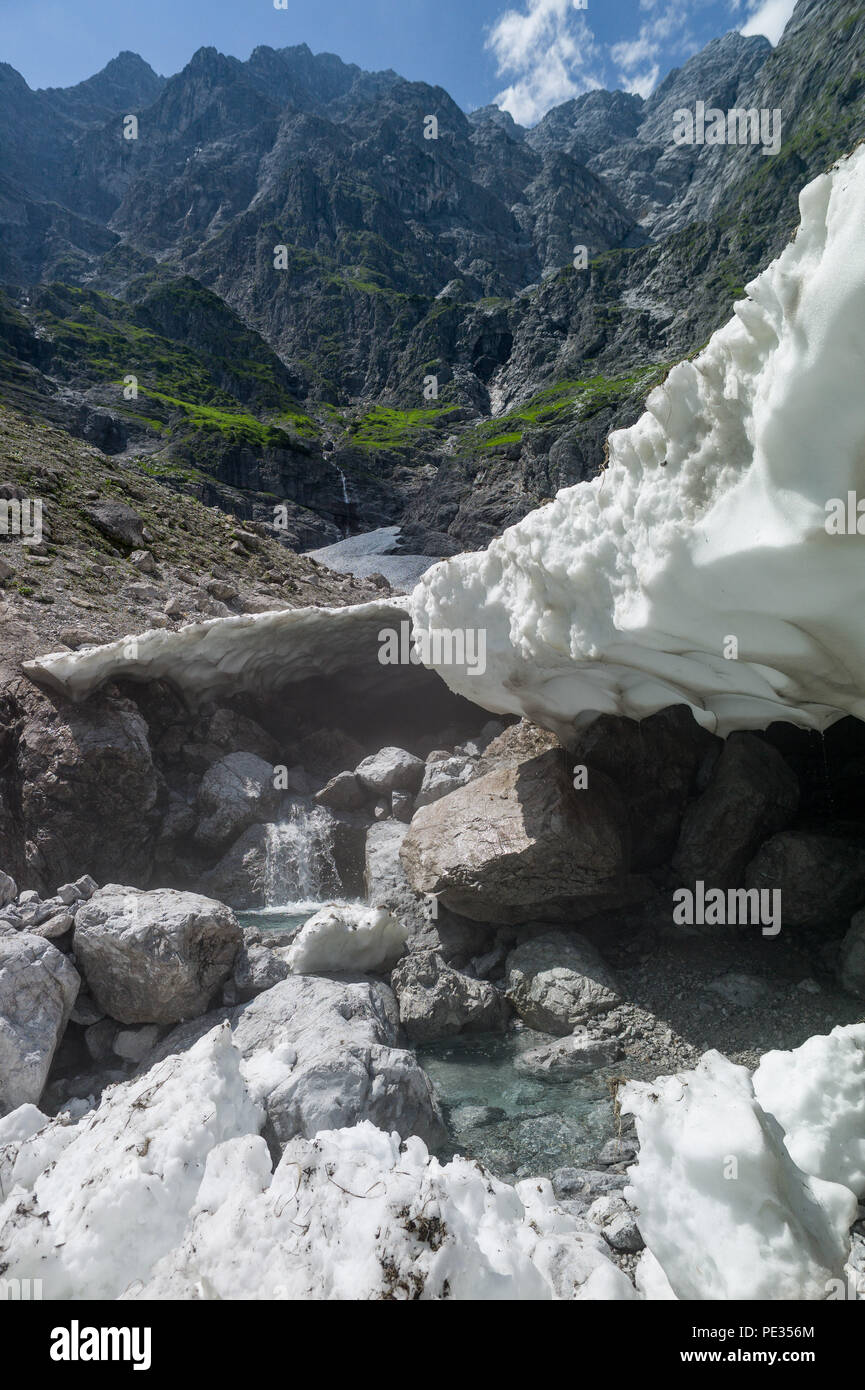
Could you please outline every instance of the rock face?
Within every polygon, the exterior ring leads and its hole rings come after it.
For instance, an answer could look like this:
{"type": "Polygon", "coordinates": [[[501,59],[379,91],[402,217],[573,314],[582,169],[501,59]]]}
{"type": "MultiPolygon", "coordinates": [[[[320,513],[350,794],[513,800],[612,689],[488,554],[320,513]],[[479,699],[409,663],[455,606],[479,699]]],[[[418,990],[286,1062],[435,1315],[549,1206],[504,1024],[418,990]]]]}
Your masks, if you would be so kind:
{"type": "Polygon", "coordinates": [[[84,870],[102,880],[121,862],[131,880],[144,879],[149,872],[158,783],[144,719],[132,701],[106,695],[96,697],[81,706],[39,696],[28,700],[29,715],[23,726],[17,752],[21,811],[29,875],[45,886],[78,876],[84,870]],[[94,836],[93,826],[110,826],[110,833],[94,836]]]}
{"type": "Polygon", "coordinates": [[[80,977],[69,960],[46,940],[27,932],[0,936],[0,1116],[28,1102],[35,1104],[41,1095],[55,1050],[64,1031],[81,984],[80,977]]]}
{"type": "Polygon", "coordinates": [[[204,849],[218,849],[226,845],[255,821],[266,822],[274,817],[281,796],[274,786],[273,766],[252,753],[238,752],[229,755],[208,769],[199,787],[198,800],[202,816],[196,832],[196,840],[204,849]]]}
{"type": "Polygon", "coordinates": [[[557,1035],[564,1035],[617,1004],[620,998],[615,978],[593,946],[579,935],[554,932],[522,942],[509,955],[506,962],[507,994],[517,1012],[530,1027],[557,1035]]]}
{"type": "Polygon", "coordinates": [[[783,924],[795,927],[829,927],[849,920],[852,913],[865,904],[865,848],[861,839],[853,840],[807,832],[791,831],[774,835],[763,844],[747,868],[746,879],[748,887],[780,889],[783,924]]]}
{"type": "Polygon", "coordinates": [[[501,992],[489,982],[475,979],[451,967],[437,951],[419,951],[408,956],[393,971],[391,982],[399,1004],[400,1021],[408,1037],[417,1042],[427,1042],[465,1032],[498,1032],[505,1027],[510,1012],[508,1004],[501,992]]]}
{"type": "Polygon", "coordinates": [[[424,764],[422,760],[400,748],[385,747],[361,762],[355,770],[355,775],[366,790],[379,796],[396,792],[418,792],[424,773],[424,764]]]}
{"type": "Polygon", "coordinates": [[[365,879],[367,900],[372,905],[386,907],[415,934],[430,930],[431,920],[421,895],[417,893],[407,879],[400,857],[401,848],[408,832],[408,825],[392,820],[385,820],[373,824],[367,832],[365,850],[365,879]]]}
{"type": "Polygon", "coordinates": [[[575,792],[562,751],[554,750],[519,764],[506,766],[472,782],[416,813],[402,846],[401,859],[410,883],[419,891],[437,894],[446,907],[477,921],[519,922],[535,916],[558,918],[571,917],[581,906],[585,916],[605,893],[621,889],[627,869],[628,835],[625,813],[618,795],[604,774],[595,774],[586,790],[575,792]]]}
{"type": "Polygon", "coordinates": [[[839,976],[843,987],[853,994],[865,997],[865,907],[853,917],[842,944],[839,976]]]}
{"type": "Polygon", "coordinates": [[[108,884],[78,911],[74,942],[75,958],[99,1007],[114,1019],[127,1024],[144,1023],[172,1024],[202,1015],[229,974],[243,936],[231,910],[219,902],[192,893],[158,890],[149,893],[108,884]]]}
{"type": "Polygon", "coordinates": [[[213,868],[203,875],[196,885],[205,895],[229,904],[236,910],[252,910],[266,906],[268,881],[267,858],[267,826],[254,823],[246,829],[231,846],[213,868]]]}
{"type": "Polygon", "coordinates": [[[672,865],[685,884],[699,879],[714,887],[734,887],[742,885],[746,866],[762,841],[789,823],[798,807],[799,788],[796,776],[772,746],[748,732],[732,734],[726,742],[706,791],[687,808],[672,865]]]}

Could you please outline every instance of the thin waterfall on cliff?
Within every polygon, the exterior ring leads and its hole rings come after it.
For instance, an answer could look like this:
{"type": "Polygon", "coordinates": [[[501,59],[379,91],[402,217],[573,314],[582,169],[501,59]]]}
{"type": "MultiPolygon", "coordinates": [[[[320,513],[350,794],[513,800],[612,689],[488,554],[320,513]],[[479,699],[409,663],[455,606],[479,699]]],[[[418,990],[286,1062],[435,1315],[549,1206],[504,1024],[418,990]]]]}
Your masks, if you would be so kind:
{"type": "Polygon", "coordinates": [[[330,817],[323,807],[294,804],[287,819],[267,825],[266,876],[265,896],[267,907],[313,907],[341,892],[341,888],[333,854],[330,817]]]}

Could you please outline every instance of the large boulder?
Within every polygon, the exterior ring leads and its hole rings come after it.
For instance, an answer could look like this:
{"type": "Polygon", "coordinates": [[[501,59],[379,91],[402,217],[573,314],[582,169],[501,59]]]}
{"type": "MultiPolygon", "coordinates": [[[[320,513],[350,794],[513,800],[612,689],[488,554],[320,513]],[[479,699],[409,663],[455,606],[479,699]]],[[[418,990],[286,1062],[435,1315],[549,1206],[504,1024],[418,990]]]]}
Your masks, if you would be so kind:
{"type": "Polygon", "coordinates": [[[202,1015],[228,977],[243,935],[232,911],[219,901],[191,893],[165,889],[147,892],[111,884],[101,889],[77,911],[74,941],[75,956],[90,991],[102,1011],[122,1023],[172,1024],[202,1015]]]}
{"type": "Polygon", "coordinates": [[[196,839],[203,849],[219,849],[227,845],[253,822],[267,822],[275,817],[282,795],[274,786],[274,769],[269,763],[252,753],[239,752],[230,754],[209,768],[202,779],[198,792],[198,805],[201,816],[196,832],[196,839]]]}
{"type": "Polygon", "coordinates": [[[269,882],[268,873],[268,826],[254,823],[244,831],[213,867],[198,880],[197,887],[203,894],[228,904],[236,910],[254,910],[266,906],[269,882]]]}
{"type": "Polygon", "coordinates": [[[523,762],[505,765],[417,811],[401,848],[401,859],[409,881],[417,891],[438,895],[445,906],[473,920],[518,923],[536,915],[559,921],[599,910],[605,895],[622,891],[627,877],[629,841],[626,812],[616,789],[602,773],[594,773],[584,790],[576,790],[563,751],[554,749],[523,762]]]}
{"type": "Polygon", "coordinates": [[[315,803],[336,811],[352,811],[362,809],[369,799],[369,794],[354,772],[344,771],[338,774],[313,795],[313,799],[315,803]]]}
{"type": "Polygon", "coordinates": [[[506,968],[508,997],[525,1023],[541,1032],[564,1035],[619,1003],[620,995],[615,977],[590,942],[578,935],[553,932],[521,942],[507,957],[506,968]]]}
{"type": "Polygon", "coordinates": [[[391,977],[391,983],[398,1000],[400,1020],[409,1038],[416,1042],[427,1042],[465,1032],[490,1032],[504,1029],[511,1011],[501,991],[487,981],[476,979],[451,967],[439,952],[429,950],[412,953],[397,965],[391,977]]]}
{"type": "Polygon", "coordinates": [[[386,1132],[396,1131],[404,1138],[416,1134],[435,1147],[445,1139],[445,1129],[432,1086],[413,1054],[403,1048],[396,999],[384,983],[367,979],[352,981],[305,975],[292,975],[239,1009],[220,1011],[172,1031],[143,1064],[142,1070],[174,1052],[185,1051],[205,1032],[227,1017],[243,1059],[243,1070],[253,1095],[264,1105],[268,1118],[267,1134],[272,1146],[279,1148],[296,1135],[312,1138],[321,1130],[337,1129],[369,1120],[386,1132]]]}
{"type": "Polygon", "coordinates": [[[747,867],[745,882],[749,888],[780,890],[783,926],[830,928],[846,923],[854,912],[865,904],[865,845],[859,840],[804,831],[793,831],[776,834],[764,843],[747,867]]]}
{"type": "Polygon", "coordinates": [[[589,776],[596,770],[608,775],[622,793],[627,805],[632,839],[632,870],[641,872],[668,862],[676,847],[686,805],[697,789],[701,772],[723,749],[722,742],[697,724],[688,705],[675,705],[639,721],[622,716],[603,714],[576,735],[570,747],[574,766],[585,765],[589,776]]]}
{"type": "Polygon", "coordinates": [[[63,1034],[80,987],[80,977],[69,959],[42,937],[24,931],[0,936],[0,1116],[22,1105],[39,1101],[57,1045],[63,1034]]]}
{"type": "Polygon", "coordinates": [[[686,885],[701,879],[709,886],[722,888],[742,886],[745,869],[761,842],[791,822],[799,802],[799,780],[775,748],[752,733],[733,733],[724,746],[707,789],[686,809],[672,867],[686,885]]]}
{"type": "Polygon", "coordinates": [[[355,775],[368,792],[387,797],[394,791],[417,793],[424,774],[424,762],[401,748],[386,747],[362,761],[355,770],[355,775]]]}

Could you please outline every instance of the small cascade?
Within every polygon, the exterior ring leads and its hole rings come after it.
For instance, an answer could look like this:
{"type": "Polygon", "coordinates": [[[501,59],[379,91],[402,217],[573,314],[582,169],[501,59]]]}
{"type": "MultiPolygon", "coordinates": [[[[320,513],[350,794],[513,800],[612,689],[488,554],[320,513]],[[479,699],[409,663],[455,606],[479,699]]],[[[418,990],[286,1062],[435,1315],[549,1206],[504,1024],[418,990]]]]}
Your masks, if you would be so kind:
{"type": "Polygon", "coordinates": [[[350,521],[351,501],[348,488],[347,478],[343,470],[338,464],[334,463],[340,478],[342,489],[343,500],[345,505],[344,536],[347,537],[350,535],[350,521]]]}
{"type": "Polygon", "coordinates": [[[265,893],[266,908],[312,910],[323,902],[340,894],[341,887],[333,853],[330,816],[324,807],[296,804],[291,808],[288,819],[267,825],[265,893]]]}

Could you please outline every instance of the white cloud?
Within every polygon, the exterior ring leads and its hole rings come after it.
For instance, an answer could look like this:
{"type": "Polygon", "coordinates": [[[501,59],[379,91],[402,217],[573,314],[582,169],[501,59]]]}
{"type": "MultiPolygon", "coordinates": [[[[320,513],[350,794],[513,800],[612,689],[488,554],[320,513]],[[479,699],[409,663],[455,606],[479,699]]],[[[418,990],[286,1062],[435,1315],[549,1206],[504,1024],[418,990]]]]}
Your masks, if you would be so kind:
{"type": "Polygon", "coordinates": [[[573,0],[525,0],[525,10],[508,10],[496,21],[486,43],[495,55],[499,76],[513,75],[513,82],[495,97],[496,103],[523,125],[533,125],[552,107],[604,83],[591,67],[600,62],[601,50],[580,6],[573,0]]]}
{"type": "Polygon", "coordinates": [[[796,0],[752,0],[752,12],[741,29],[743,35],[763,35],[776,46],[795,8],[796,0]]]}

